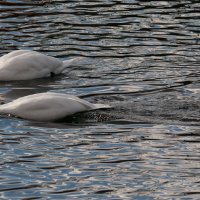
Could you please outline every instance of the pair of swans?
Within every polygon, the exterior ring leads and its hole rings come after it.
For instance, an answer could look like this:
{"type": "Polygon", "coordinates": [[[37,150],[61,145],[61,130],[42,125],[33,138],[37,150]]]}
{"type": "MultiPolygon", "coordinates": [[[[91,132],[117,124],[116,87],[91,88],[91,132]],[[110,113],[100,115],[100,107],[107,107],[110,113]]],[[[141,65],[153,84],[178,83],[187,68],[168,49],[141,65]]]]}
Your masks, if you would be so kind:
{"type": "MultiPolygon", "coordinates": [[[[41,93],[30,95],[17,99],[12,102],[0,105],[0,113],[5,114],[9,114],[26,119],[30,120],[41,121],[55,121],[64,117],[72,115],[76,113],[109,107],[108,105],[98,104],[93,104],[87,101],[72,95],[49,92],[41,93]]],[[[28,80],[45,77],[47,77],[61,73],[68,67],[80,60],[80,57],[64,61],[60,61],[59,59],[52,57],[44,55],[40,53],[34,51],[24,50],[17,50],[0,57],[0,81],[7,81],[28,80]]]]}

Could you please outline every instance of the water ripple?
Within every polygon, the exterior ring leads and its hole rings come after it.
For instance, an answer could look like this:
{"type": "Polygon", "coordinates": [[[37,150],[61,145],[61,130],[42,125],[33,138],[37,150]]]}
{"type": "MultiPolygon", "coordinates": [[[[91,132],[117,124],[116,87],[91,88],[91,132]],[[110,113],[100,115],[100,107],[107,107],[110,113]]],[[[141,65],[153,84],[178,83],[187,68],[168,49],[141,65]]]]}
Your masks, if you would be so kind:
{"type": "Polygon", "coordinates": [[[101,1],[31,0],[2,0],[0,4],[0,56],[17,49],[26,49],[35,50],[64,60],[76,56],[84,56],[83,62],[58,77],[29,81],[5,82],[0,84],[0,103],[5,103],[22,96],[39,92],[53,91],[77,95],[94,103],[104,103],[112,105],[112,109],[79,114],[55,123],[33,122],[1,115],[0,122],[0,183],[0,199],[80,199],[177,199],[199,199],[199,147],[200,143],[199,126],[200,119],[199,112],[199,51],[199,14],[200,2],[193,0],[169,1],[138,1],[134,0],[112,1],[105,0],[101,1]]]}

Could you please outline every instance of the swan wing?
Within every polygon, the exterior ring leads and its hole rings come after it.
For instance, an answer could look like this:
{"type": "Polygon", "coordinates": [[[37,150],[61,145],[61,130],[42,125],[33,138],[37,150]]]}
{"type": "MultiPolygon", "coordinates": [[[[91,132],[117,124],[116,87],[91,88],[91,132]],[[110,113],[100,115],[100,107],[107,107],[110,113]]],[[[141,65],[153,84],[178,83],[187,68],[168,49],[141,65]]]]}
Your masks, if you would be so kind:
{"type": "Polygon", "coordinates": [[[0,58],[0,62],[4,62],[9,59],[23,54],[33,52],[35,51],[25,50],[16,50],[11,52],[7,54],[6,54],[1,57],[0,58]]]}

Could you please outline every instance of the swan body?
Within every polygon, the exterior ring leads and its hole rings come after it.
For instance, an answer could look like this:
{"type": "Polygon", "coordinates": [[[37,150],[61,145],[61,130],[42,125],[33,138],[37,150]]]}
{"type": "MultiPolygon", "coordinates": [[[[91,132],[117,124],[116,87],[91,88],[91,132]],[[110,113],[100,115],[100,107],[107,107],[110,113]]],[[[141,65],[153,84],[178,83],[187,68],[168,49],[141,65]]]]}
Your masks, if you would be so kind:
{"type": "Polygon", "coordinates": [[[69,66],[76,61],[80,59],[80,57],[64,61],[62,61],[56,58],[42,54],[38,52],[27,50],[17,50],[12,52],[11,52],[1,57],[0,58],[0,81],[10,81],[23,80],[27,80],[45,77],[51,76],[49,75],[53,74],[57,74],[62,73],[65,68],[69,66]]]}
{"type": "Polygon", "coordinates": [[[79,112],[87,111],[104,108],[109,108],[109,106],[101,104],[93,104],[85,100],[79,98],[75,96],[66,94],[55,93],[49,92],[45,92],[47,93],[41,93],[30,95],[23,97],[17,99],[12,102],[6,104],[0,105],[0,113],[5,114],[11,114],[25,119],[37,121],[54,121],[79,112]]]}

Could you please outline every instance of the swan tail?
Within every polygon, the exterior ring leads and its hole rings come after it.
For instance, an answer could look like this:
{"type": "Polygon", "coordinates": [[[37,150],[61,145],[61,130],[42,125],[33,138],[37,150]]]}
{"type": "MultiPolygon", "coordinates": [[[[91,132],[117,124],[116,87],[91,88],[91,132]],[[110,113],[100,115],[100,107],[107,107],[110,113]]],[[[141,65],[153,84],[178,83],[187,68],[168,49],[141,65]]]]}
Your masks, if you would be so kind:
{"type": "Polygon", "coordinates": [[[68,60],[63,61],[63,64],[60,70],[60,71],[64,71],[67,67],[70,67],[70,69],[74,67],[75,67],[76,64],[80,62],[83,58],[84,57],[75,57],[77,58],[73,58],[68,60]]]}
{"type": "Polygon", "coordinates": [[[109,105],[103,104],[92,104],[94,105],[94,109],[108,109],[113,108],[109,105]]]}

